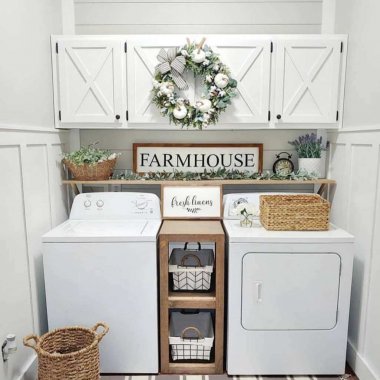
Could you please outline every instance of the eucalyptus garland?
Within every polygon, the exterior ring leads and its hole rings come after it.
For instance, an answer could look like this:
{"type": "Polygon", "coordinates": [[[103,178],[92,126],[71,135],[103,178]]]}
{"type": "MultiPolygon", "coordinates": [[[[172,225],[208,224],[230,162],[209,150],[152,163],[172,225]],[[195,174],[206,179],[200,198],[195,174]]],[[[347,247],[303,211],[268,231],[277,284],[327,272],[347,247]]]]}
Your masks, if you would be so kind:
{"type": "Polygon", "coordinates": [[[175,48],[167,51],[162,49],[157,57],[159,61],[153,82],[153,102],[159,109],[162,116],[168,117],[171,123],[187,128],[192,127],[198,129],[205,128],[211,124],[216,124],[221,113],[225,111],[231,103],[231,99],[236,96],[237,81],[231,78],[229,69],[212,50],[209,46],[204,45],[204,39],[199,43],[189,42],[179,50],[175,48]],[[188,86],[181,74],[186,72],[193,72],[195,76],[201,76],[203,88],[201,98],[193,104],[187,99],[182,96],[174,90],[186,90],[188,86]]]}
{"type": "Polygon", "coordinates": [[[160,181],[165,180],[172,181],[170,180],[186,181],[209,180],[250,180],[248,179],[257,180],[285,180],[304,181],[317,179],[318,177],[317,173],[309,173],[303,170],[299,170],[288,175],[284,176],[267,171],[263,173],[252,173],[247,171],[231,170],[221,168],[217,170],[206,171],[198,173],[178,171],[168,172],[165,171],[152,173],[148,173],[141,175],[137,173],[130,172],[126,172],[119,174],[114,174],[113,179],[138,180],[153,180],[160,181]]]}

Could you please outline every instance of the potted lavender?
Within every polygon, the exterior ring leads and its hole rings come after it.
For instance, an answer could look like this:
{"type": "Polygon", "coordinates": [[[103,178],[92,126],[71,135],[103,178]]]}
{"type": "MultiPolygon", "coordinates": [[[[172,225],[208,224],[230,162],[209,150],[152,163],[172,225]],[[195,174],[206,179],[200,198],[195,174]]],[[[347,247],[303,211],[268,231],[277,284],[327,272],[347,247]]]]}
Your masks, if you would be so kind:
{"type": "Polygon", "coordinates": [[[303,135],[297,139],[288,143],[293,145],[297,151],[298,157],[299,171],[305,171],[311,174],[314,173],[320,178],[325,178],[325,164],[324,151],[326,150],[325,146],[322,142],[322,137],[317,138],[319,137],[314,133],[303,135]]]}

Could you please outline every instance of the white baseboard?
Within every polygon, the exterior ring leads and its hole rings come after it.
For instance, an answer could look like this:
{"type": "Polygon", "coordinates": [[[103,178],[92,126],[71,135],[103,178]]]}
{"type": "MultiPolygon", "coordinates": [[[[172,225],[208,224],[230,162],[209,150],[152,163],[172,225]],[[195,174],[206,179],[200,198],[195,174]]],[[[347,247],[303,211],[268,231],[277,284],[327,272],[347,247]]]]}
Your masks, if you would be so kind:
{"type": "Polygon", "coordinates": [[[31,358],[31,359],[27,364],[25,367],[24,373],[19,377],[16,379],[14,380],[36,380],[37,378],[37,357],[35,356],[31,358]]]}
{"type": "Polygon", "coordinates": [[[350,341],[348,341],[347,350],[347,360],[350,366],[360,380],[378,380],[380,379],[362,356],[358,353],[356,349],[350,341]]]}

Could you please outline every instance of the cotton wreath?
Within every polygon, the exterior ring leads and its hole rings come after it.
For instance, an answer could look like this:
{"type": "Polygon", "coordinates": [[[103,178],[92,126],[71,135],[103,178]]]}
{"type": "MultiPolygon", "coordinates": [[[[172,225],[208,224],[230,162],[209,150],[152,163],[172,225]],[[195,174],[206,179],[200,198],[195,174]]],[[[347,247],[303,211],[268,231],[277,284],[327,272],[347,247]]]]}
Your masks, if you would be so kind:
{"type": "Polygon", "coordinates": [[[191,127],[199,129],[205,128],[211,124],[216,124],[221,113],[225,111],[236,93],[237,81],[231,78],[229,69],[212,50],[209,46],[204,45],[205,38],[198,44],[187,39],[187,44],[178,50],[174,48],[167,50],[161,49],[157,58],[160,63],[156,67],[155,76],[153,82],[153,103],[157,105],[162,116],[168,117],[171,123],[187,128],[191,127]],[[189,87],[181,75],[187,71],[192,71],[196,77],[201,75],[203,88],[201,97],[193,104],[176,92],[176,88],[182,91],[189,87]]]}

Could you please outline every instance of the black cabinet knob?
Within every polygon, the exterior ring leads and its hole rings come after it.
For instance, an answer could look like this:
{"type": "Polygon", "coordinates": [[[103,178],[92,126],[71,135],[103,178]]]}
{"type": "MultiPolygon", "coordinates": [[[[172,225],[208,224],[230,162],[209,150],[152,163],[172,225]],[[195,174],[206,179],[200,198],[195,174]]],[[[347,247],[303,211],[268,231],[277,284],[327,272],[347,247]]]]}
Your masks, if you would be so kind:
{"type": "Polygon", "coordinates": [[[115,117],[117,121],[118,120],[120,119],[120,115],[117,114],[115,117]]]}
{"type": "Polygon", "coordinates": [[[281,115],[279,114],[275,117],[279,120],[281,119],[281,115]]]}

